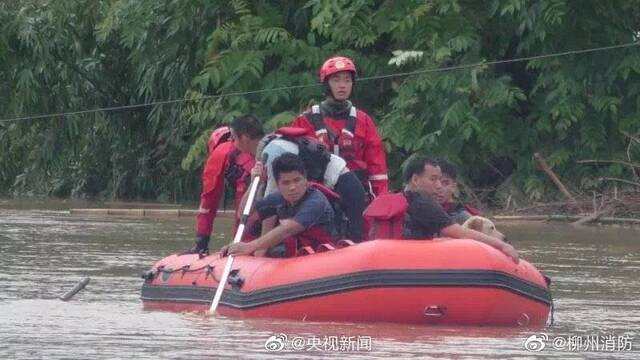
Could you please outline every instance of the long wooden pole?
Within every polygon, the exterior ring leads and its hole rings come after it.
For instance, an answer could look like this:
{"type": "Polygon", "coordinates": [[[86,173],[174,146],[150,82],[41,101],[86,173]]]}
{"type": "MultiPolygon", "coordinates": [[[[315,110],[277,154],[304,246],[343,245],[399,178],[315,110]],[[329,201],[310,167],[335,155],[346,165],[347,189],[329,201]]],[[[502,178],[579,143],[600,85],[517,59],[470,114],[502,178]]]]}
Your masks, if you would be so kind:
{"type": "MultiPolygon", "coordinates": [[[[238,243],[242,238],[247,221],[254,198],[257,192],[258,185],[260,181],[260,177],[256,176],[253,180],[250,187],[248,200],[246,202],[243,210],[242,217],[234,238],[233,243],[238,243]]],[[[228,257],[214,297],[209,310],[210,315],[215,313],[227,281],[234,259],[234,255],[229,255],[228,257]]]]}

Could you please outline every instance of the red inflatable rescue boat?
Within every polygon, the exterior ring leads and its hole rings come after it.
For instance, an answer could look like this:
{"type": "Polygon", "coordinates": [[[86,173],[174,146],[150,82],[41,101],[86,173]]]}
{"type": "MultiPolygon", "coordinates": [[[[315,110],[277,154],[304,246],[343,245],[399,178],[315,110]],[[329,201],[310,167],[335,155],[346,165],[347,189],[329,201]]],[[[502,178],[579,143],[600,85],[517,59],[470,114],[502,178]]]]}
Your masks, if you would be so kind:
{"type": "MultiPolygon", "coordinates": [[[[485,244],[471,240],[436,239],[436,241],[376,240],[315,253],[286,259],[246,256],[237,257],[217,311],[224,316],[240,318],[282,318],[307,321],[371,322],[388,322],[454,325],[544,326],[550,313],[552,299],[545,277],[525,259],[516,264],[501,252],[485,244]]],[[[157,309],[177,311],[208,311],[226,260],[217,254],[201,258],[197,255],[171,255],[159,261],[146,273],[141,296],[145,309],[157,309]]]]}

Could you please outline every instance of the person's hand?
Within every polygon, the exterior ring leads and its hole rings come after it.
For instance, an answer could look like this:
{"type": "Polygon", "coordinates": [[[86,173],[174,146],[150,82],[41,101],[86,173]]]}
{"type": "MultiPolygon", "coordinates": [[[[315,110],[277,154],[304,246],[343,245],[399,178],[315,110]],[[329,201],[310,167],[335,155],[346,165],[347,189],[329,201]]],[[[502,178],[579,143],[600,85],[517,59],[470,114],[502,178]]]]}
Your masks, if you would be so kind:
{"type": "Polygon", "coordinates": [[[251,170],[251,178],[255,178],[256,176],[263,177],[264,170],[264,166],[261,161],[257,161],[254,166],[251,170]]]}
{"type": "Polygon", "coordinates": [[[500,249],[503,253],[510,257],[516,264],[519,263],[519,255],[516,249],[511,245],[503,242],[502,246],[500,249]]]}
{"type": "Polygon", "coordinates": [[[235,256],[246,255],[250,255],[257,250],[252,242],[246,243],[240,242],[238,243],[226,245],[222,248],[220,252],[222,257],[231,255],[235,256]]]}

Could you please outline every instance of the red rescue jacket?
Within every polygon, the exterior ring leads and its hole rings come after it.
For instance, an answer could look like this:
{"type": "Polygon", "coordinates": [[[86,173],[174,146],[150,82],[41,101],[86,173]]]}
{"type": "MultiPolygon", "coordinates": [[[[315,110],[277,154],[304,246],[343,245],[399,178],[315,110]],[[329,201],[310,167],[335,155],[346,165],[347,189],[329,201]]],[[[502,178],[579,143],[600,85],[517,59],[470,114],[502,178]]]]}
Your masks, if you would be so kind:
{"type": "Polygon", "coordinates": [[[196,233],[200,236],[210,236],[213,230],[213,224],[224,189],[225,178],[228,185],[232,186],[235,191],[235,208],[237,214],[241,198],[247,189],[250,176],[250,172],[256,162],[250,154],[239,152],[235,147],[232,141],[226,141],[218,144],[209,155],[202,174],[202,191],[200,197],[200,206],[196,221],[196,233]]]}
{"type": "Polygon", "coordinates": [[[358,110],[352,105],[348,119],[336,119],[321,113],[319,105],[315,105],[308,111],[300,115],[292,122],[291,126],[303,128],[315,133],[316,137],[321,141],[335,154],[345,159],[350,170],[363,175],[365,190],[369,190],[369,182],[375,196],[388,192],[388,179],[385,149],[374,122],[364,111],[358,110]]]}

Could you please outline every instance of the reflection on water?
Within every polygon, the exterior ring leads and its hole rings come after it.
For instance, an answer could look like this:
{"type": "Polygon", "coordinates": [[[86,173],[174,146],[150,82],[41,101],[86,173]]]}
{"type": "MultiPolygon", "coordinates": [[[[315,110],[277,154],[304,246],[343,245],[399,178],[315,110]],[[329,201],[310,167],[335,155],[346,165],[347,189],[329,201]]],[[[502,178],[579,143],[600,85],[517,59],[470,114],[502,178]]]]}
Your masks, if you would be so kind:
{"type": "MultiPolygon", "coordinates": [[[[321,355],[344,358],[392,357],[397,358],[504,358],[544,356],[566,359],[637,357],[639,339],[632,339],[634,352],[582,352],[554,350],[550,341],[540,353],[529,352],[523,348],[524,339],[540,330],[501,328],[471,328],[429,327],[392,324],[348,324],[296,322],[277,320],[238,320],[207,317],[201,314],[143,311],[139,298],[142,281],[138,275],[158,259],[170,253],[188,248],[193,240],[193,219],[129,219],[76,217],[61,210],[12,209],[5,202],[0,212],[0,358],[196,358],[266,358],[274,355],[265,350],[265,342],[272,335],[285,334],[289,342],[278,358],[315,358],[321,355]],[[310,345],[315,341],[343,341],[342,351],[325,352],[294,350],[290,342],[295,337],[301,337],[310,345]],[[91,283],[68,303],[56,299],[85,276],[91,276],[91,283]],[[362,340],[371,339],[371,351],[352,351],[347,342],[362,340]]],[[[558,337],[609,335],[635,337],[640,323],[640,301],[637,296],[640,291],[640,230],[613,228],[593,228],[575,229],[562,225],[506,224],[502,227],[522,255],[551,277],[556,310],[554,327],[544,330],[550,339],[558,337]]],[[[213,247],[220,246],[228,236],[217,234],[213,247]]],[[[219,223],[216,229],[228,229],[228,225],[219,223]]]]}

